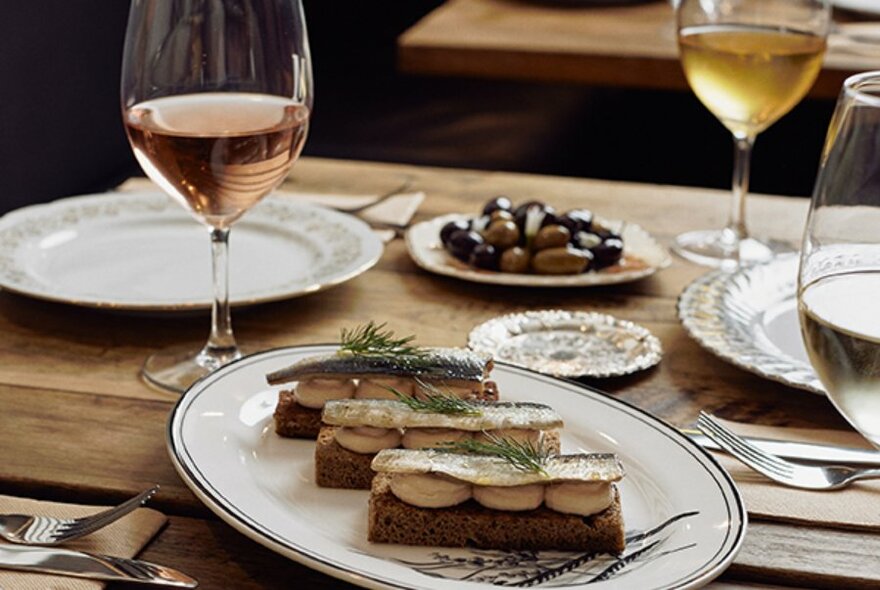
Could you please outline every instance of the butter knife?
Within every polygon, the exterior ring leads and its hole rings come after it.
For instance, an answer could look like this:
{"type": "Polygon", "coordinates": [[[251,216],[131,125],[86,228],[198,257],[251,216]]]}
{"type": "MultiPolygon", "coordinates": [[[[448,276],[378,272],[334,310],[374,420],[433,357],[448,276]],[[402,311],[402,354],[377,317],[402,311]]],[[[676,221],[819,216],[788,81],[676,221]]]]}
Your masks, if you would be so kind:
{"type": "Polygon", "coordinates": [[[199,585],[196,580],[174,569],[144,561],[87,553],[65,549],[3,545],[0,549],[0,569],[17,570],[110,581],[120,581],[150,585],[183,588],[194,588],[199,585]]]}
{"type": "MultiPolygon", "coordinates": [[[[880,452],[873,450],[827,444],[823,444],[787,441],[753,437],[743,437],[751,443],[765,451],[789,459],[827,463],[837,463],[851,465],[859,465],[880,466],[880,452]]],[[[713,450],[722,450],[716,443],[698,431],[690,429],[684,429],[680,431],[702,447],[713,450]]]]}

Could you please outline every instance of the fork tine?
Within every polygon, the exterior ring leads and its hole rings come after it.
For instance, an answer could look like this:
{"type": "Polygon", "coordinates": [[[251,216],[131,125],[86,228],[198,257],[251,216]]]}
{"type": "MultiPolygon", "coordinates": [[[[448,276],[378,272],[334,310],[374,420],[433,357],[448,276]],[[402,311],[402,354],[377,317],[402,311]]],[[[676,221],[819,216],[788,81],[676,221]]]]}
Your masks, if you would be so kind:
{"type": "Polygon", "coordinates": [[[795,466],[791,463],[756,447],[746,440],[731,431],[710,414],[702,412],[700,418],[702,418],[704,423],[712,427],[719,436],[723,436],[742,450],[769,467],[785,474],[792,475],[795,466]]]}
{"type": "Polygon", "coordinates": [[[779,481],[790,481],[791,474],[781,470],[775,464],[764,461],[761,455],[739,444],[724,432],[717,429],[717,424],[704,420],[698,420],[697,425],[700,430],[732,455],[753,469],[772,479],[779,481]]]}
{"type": "Polygon", "coordinates": [[[142,492],[123,503],[117,506],[96,514],[76,519],[59,528],[58,532],[54,536],[56,541],[82,536],[98,530],[131,512],[149,500],[158,490],[160,486],[155,486],[142,492]]]}
{"type": "Polygon", "coordinates": [[[716,435],[725,439],[730,444],[759,463],[770,469],[784,475],[791,475],[793,469],[793,465],[775,456],[765,452],[750,443],[713,418],[710,414],[703,413],[697,421],[707,428],[710,428],[716,435]]]}

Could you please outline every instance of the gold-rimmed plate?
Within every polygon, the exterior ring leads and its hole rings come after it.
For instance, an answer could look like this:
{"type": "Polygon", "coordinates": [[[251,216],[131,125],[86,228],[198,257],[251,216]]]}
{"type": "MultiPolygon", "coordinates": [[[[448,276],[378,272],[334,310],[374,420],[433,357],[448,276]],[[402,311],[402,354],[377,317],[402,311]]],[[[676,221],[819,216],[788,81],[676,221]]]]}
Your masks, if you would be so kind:
{"type": "MultiPolygon", "coordinates": [[[[154,191],[116,192],[74,197],[15,210],[0,218],[0,287],[15,293],[46,300],[89,307],[127,311],[154,312],[209,310],[212,298],[209,232],[182,208],[163,194],[154,191]]],[[[355,217],[280,196],[268,196],[235,225],[230,238],[230,301],[236,307],[285,299],[316,292],[350,279],[372,267],[381,256],[384,246],[368,225],[355,217]]]]}

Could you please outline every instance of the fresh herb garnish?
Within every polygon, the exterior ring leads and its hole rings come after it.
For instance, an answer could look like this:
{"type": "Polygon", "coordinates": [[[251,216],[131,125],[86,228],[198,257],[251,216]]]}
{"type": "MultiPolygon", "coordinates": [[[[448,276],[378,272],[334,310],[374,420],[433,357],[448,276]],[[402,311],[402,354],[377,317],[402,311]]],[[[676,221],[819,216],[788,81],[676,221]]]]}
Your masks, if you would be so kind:
{"type": "Polygon", "coordinates": [[[386,323],[376,324],[372,321],[351,330],[341,329],[341,343],[340,352],[361,356],[398,356],[421,357],[425,355],[425,350],[413,344],[414,336],[408,336],[400,338],[396,337],[393,331],[386,328],[386,323]]]}
{"type": "Polygon", "coordinates": [[[519,470],[538,473],[549,476],[544,467],[549,452],[542,443],[536,446],[529,441],[520,441],[510,438],[497,436],[489,432],[484,432],[485,440],[466,439],[445,444],[438,450],[453,452],[463,452],[481,455],[498,457],[506,461],[519,470]]]}
{"type": "Polygon", "coordinates": [[[387,387],[400,401],[416,412],[451,414],[473,416],[480,416],[482,413],[478,406],[468,401],[444,392],[433,385],[425,383],[417,379],[417,383],[428,393],[419,398],[405,394],[392,387],[387,387]]]}

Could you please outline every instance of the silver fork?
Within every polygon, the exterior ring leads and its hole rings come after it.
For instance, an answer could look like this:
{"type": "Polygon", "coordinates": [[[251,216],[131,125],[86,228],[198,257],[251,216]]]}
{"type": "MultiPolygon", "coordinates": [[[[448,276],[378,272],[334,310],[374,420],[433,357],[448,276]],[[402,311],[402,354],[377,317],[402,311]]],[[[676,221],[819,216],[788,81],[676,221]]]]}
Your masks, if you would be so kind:
{"type": "Polygon", "coordinates": [[[160,489],[158,484],[119,505],[90,516],[73,519],[62,519],[45,516],[14,514],[0,515],[0,537],[14,543],[28,545],[56,545],[76,539],[96,531],[116,521],[147,502],[160,489]]]}
{"type": "Polygon", "coordinates": [[[375,199],[367,203],[361,205],[350,207],[336,206],[332,207],[338,211],[350,214],[355,214],[371,208],[393,197],[401,194],[407,191],[412,184],[412,178],[407,178],[400,186],[380,195],[375,199]]]}
{"type": "Polygon", "coordinates": [[[880,469],[872,468],[855,468],[839,465],[817,466],[801,464],[786,460],[758,448],[734,433],[715,419],[711,414],[700,412],[696,425],[705,435],[713,440],[721,447],[749,467],[775,481],[792,487],[815,490],[831,490],[843,488],[858,480],[880,478],[880,469]]]}

